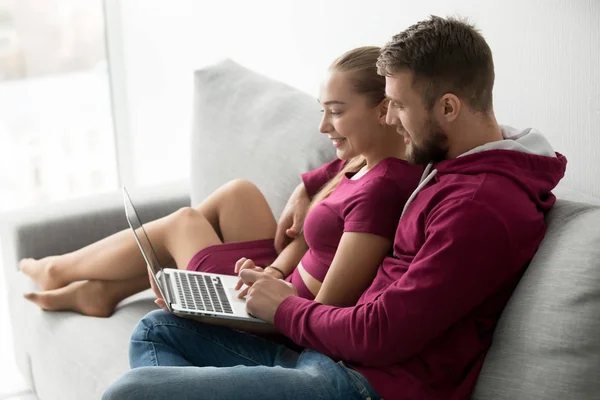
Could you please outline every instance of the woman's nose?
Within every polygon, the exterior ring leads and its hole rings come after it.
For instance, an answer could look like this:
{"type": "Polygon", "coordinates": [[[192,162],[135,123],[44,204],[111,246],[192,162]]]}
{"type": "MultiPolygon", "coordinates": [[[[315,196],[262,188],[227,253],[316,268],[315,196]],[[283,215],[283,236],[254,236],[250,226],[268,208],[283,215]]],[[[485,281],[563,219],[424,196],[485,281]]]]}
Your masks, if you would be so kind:
{"type": "Polygon", "coordinates": [[[333,127],[331,123],[324,117],[321,122],[319,127],[319,131],[324,134],[325,134],[329,133],[333,131],[333,127]]]}

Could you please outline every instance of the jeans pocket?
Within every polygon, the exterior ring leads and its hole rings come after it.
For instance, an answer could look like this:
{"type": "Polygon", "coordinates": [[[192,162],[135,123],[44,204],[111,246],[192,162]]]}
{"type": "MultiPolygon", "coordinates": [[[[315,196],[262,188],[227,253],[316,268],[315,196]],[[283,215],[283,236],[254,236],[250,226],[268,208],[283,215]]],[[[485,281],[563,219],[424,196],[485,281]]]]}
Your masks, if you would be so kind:
{"type": "Polygon", "coordinates": [[[365,400],[383,400],[370,386],[367,380],[358,372],[347,366],[343,361],[339,361],[338,363],[343,370],[344,370],[351,380],[358,391],[361,397],[365,400]]]}

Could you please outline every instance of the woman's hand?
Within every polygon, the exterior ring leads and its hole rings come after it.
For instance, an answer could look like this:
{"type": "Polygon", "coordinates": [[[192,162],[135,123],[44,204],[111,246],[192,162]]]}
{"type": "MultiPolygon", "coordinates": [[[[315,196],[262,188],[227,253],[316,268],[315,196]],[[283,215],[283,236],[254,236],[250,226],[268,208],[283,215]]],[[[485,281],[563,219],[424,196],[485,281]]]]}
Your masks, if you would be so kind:
{"type": "MultiPolygon", "coordinates": [[[[242,258],[236,262],[234,270],[238,275],[244,270],[252,270],[274,276],[276,278],[281,278],[280,273],[276,270],[272,268],[263,268],[255,265],[255,263],[250,259],[242,258]]],[[[248,292],[249,286],[238,293],[238,298],[244,298],[248,292]]],[[[234,289],[237,291],[241,289],[244,283],[240,278],[234,289]]]]}
{"type": "Polygon", "coordinates": [[[154,277],[150,272],[148,269],[148,274],[150,282],[150,285],[153,291],[157,298],[155,302],[161,309],[167,312],[170,312],[163,297],[162,296],[156,284],[154,277]]]}
{"type": "Polygon", "coordinates": [[[293,296],[297,296],[297,290],[291,283],[262,274],[249,270],[243,270],[240,275],[243,280],[250,288],[248,296],[246,300],[246,308],[248,313],[270,323],[274,323],[274,317],[278,307],[287,297],[293,296]]]}

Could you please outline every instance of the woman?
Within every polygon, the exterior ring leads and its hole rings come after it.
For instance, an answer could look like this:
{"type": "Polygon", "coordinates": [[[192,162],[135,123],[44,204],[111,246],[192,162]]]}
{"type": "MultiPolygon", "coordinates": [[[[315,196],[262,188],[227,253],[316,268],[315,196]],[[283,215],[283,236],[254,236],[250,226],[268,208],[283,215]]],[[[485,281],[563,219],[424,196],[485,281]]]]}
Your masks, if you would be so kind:
{"type": "MultiPolygon", "coordinates": [[[[328,304],[342,306],[354,304],[372,280],[382,259],[390,251],[401,209],[418,182],[422,170],[404,161],[404,142],[394,126],[385,125],[388,102],[385,98],[385,78],[377,74],[375,63],[380,51],[378,47],[363,47],[345,53],[332,64],[319,93],[324,115],[319,130],[331,139],[339,159],[349,161],[314,197],[304,227],[304,234],[299,236],[278,255],[273,246],[273,239],[277,227],[271,211],[262,193],[249,182],[237,180],[224,185],[195,208],[184,208],[168,216],[144,225],[161,264],[201,271],[233,274],[243,268],[254,268],[258,265],[266,266],[264,272],[289,281],[298,289],[298,295],[328,304]]],[[[130,232],[125,230],[72,253],[38,260],[26,259],[20,262],[20,269],[35,281],[43,291],[38,293],[28,293],[24,296],[46,310],[74,310],[86,315],[105,317],[111,315],[118,303],[125,298],[149,287],[145,263],[130,232]]],[[[321,181],[335,163],[303,176],[306,183],[321,181]]]]}

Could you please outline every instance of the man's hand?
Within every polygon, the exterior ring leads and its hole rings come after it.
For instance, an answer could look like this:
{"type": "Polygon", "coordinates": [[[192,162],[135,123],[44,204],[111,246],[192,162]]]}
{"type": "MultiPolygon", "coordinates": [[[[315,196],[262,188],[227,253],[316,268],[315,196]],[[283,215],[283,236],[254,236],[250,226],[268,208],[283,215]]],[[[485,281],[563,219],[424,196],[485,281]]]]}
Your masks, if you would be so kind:
{"type": "Polygon", "coordinates": [[[240,271],[240,277],[244,283],[250,287],[246,299],[246,309],[248,313],[269,323],[273,323],[275,313],[280,304],[288,297],[293,296],[297,296],[297,290],[292,284],[276,278],[270,275],[249,269],[240,271]]]}
{"type": "Polygon", "coordinates": [[[153,276],[152,275],[148,269],[148,274],[150,282],[151,287],[153,291],[157,298],[155,302],[161,309],[167,312],[169,312],[169,310],[167,306],[165,301],[162,296],[159,289],[157,288],[156,283],[153,276]]]}
{"type": "Polygon", "coordinates": [[[276,251],[279,253],[299,234],[302,229],[305,218],[310,204],[310,200],[303,183],[301,183],[294,191],[290,197],[282,213],[278,223],[274,243],[276,251]]]}

